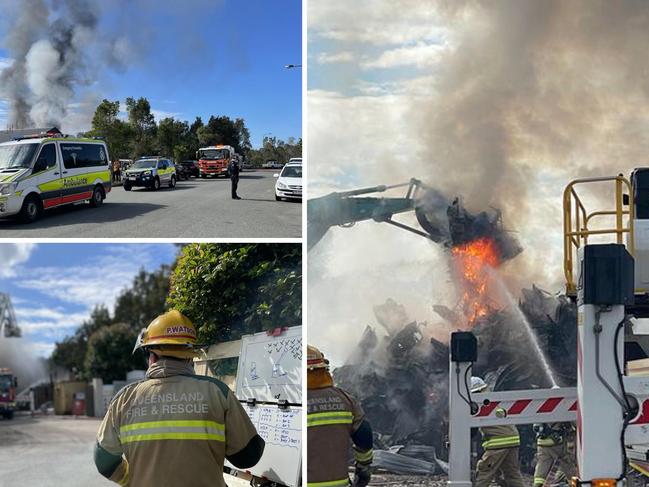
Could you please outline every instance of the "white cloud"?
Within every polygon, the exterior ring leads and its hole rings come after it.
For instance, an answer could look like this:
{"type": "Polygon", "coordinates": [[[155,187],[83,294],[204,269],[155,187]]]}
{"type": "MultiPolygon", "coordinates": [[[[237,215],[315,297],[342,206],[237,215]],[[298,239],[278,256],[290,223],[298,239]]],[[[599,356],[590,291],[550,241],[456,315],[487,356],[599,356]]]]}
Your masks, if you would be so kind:
{"type": "Polygon", "coordinates": [[[66,267],[50,266],[32,269],[30,274],[38,277],[21,279],[16,285],[21,288],[37,291],[49,297],[68,303],[84,305],[89,312],[95,305],[104,304],[112,310],[116,299],[123,289],[129,286],[140,268],[145,267],[151,262],[152,252],[160,252],[160,246],[139,244],[132,244],[121,246],[110,246],[106,248],[106,253],[90,262],[78,266],[66,267]]]}
{"type": "Polygon", "coordinates": [[[348,51],[342,51],[340,52],[332,53],[328,53],[324,52],[318,55],[317,58],[318,63],[323,64],[344,63],[353,62],[355,58],[352,52],[348,51]]]}
{"type": "Polygon", "coordinates": [[[0,267],[0,277],[13,277],[16,273],[16,268],[22,264],[28,261],[36,246],[35,244],[27,243],[12,243],[8,244],[0,244],[0,263],[3,263],[0,267]]]}
{"type": "Polygon", "coordinates": [[[173,112],[162,110],[152,108],[151,111],[157,122],[165,118],[173,118],[178,119],[182,117],[182,114],[178,112],[173,112]]]}
{"type": "Polygon", "coordinates": [[[445,47],[437,43],[418,42],[416,44],[389,49],[381,53],[377,58],[364,60],[361,64],[362,69],[384,69],[408,66],[413,66],[419,68],[429,68],[438,65],[443,51],[445,47]]]}
{"type": "Polygon", "coordinates": [[[351,5],[343,1],[313,2],[309,5],[308,18],[309,35],[342,42],[357,42],[375,45],[396,45],[418,41],[439,39],[446,35],[446,29],[442,27],[438,13],[434,4],[417,0],[405,0],[379,3],[373,0],[357,0],[351,5]]]}

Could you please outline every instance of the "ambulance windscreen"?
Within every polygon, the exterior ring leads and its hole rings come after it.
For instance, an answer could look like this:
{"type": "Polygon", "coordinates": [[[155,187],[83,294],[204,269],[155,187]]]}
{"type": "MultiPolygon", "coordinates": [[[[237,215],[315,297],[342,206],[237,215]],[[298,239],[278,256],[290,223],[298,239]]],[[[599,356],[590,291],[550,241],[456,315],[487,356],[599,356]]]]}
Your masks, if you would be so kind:
{"type": "Polygon", "coordinates": [[[31,143],[29,144],[18,144],[0,145],[0,170],[15,168],[29,168],[35,154],[39,145],[38,143],[31,143]]]}

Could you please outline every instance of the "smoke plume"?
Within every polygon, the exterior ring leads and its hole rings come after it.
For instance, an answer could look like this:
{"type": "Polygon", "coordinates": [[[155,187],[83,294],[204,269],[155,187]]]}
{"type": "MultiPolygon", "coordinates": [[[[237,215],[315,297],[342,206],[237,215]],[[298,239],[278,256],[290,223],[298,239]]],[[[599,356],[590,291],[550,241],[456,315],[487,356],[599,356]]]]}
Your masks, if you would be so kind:
{"type": "MultiPolygon", "coordinates": [[[[333,90],[321,83],[309,96],[309,189],[340,190],[377,184],[394,184],[416,177],[449,196],[460,195],[469,210],[478,212],[491,206],[502,209],[504,226],[516,232],[525,251],[502,269],[514,290],[536,283],[555,292],[563,289],[562,254],[562,190],[570,180],[581,177],[624,174],[645,163],[649,148],[649,80],[648,76],[649,10],[646,1],[589,1],[481,0],[422,2],[403,0],[396,2],[359,2],[353,14],[359,21],[349,25],[349,11],[332,3],[309,10],[310,38],[322,38],[356,62],[335,66],[337,84],[333,90]],[[382,83],[380,71],[363,72],[361,67],[398,50],[400,80],[393,69],[382,83]],[[414,45],[420,53],[423,42],[436,59],[432,68],[410,70],[405,52],[414,45]],[[331,157],[331,147],[336,147],[336,158],[331,157]]],[[[370,221],[349,229],[334,229],[310,258],[309,286],[311,293],[309,316],[314,340],[328,341],[326,324],[333,323],[339,332],[355,322],[353,341],[371,319],[370,307],[388,296],[404,303],[412,301],[413,293],[429,297],[406,309],[418,320],[434,321],[431,303],[455,304],[444,258],[436,247],[414,242],[414,237],[370,221]],[[332,303],[346,303],[349,296],[359,299],[345,317],[332,303]]],[[[611,205],[610,192],[603,190],[585,201],[590,209],[611,205]]],[[[333,352],[339,360],[350,348],[340,340],[333,352]]]]}
{"type": "Polygon", "coordinates": [[[10,22],[10,28],[4,41],[14,63],[0,72],[0,94],[10,102],[9,125],[15,128],[61,126],[75,97],[77,87],[89,85],[96,81],[102,68],[119,66],[119,59],[128,51],[126,38],[100,38],[98,30],[99,13],[99,2],[95,0],[24,0],[15,11],[15,21],[10,22]]]}

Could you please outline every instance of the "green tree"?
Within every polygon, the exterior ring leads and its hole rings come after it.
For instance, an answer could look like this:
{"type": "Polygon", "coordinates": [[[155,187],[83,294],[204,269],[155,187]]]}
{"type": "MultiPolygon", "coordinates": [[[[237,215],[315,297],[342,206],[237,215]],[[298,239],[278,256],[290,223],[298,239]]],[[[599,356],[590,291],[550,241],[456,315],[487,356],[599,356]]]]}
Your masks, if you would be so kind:
{"type": "Polygon", "coordinates": [[[169,307],[178,309],[193,320],[199,331],[199,341],[205,343],[238,339],[241,335],[284,326],[293,326],[301,323],[301,288],[302,284],[301,263],[301,246],[289,244],[190,244],[183,248],[171,277],[171,288],[167,302],[169,307]]]}
{"type": "Polygon", "coordinates": [[[130,154],[131,143],[134,133],[130,125],[119,119],[120,103],[119,101],[112,102],[108,100],[104,99],[97,107],[93,116],[92,123],[92,130],[84,135],[94,137],[103,137],[108,145],[109,154],[112,159],[124,158],[128,158],[130,154]]]}
{"type": "Polygon", "coordinates": [[[219,144],[230,145],[234,147],[237,153],[243,154],[250,147],[249,132],[243,119],[233,120],[226,116],[211,116],[207,124],[198,128],[196,132],[200,146],[214,145],[219,144]]]}
{"type": "Polygon", "coordinates": [[[133,331],[138,332],[145,327],[157,316],[165,311],[165,303],[169,290],[169,280],[170,266],[163,265],[157,271],[151,272],[141,269],[135,278],[131,287],[121,292],[116,301],[113,322],[127,323],[133,331]]]}
{"type": "Polygon", "coordinates": [[[92,311],[88,320],[84,321],[76,331],[74,335],[66,338],[61,342],[56,343],[51,359],[54,364],[68,369],[74,371],[77,376],[81,378],[88,378],[86,373],[85,364],[85,359],[90,336],[98,330],[112,323],[109,311],[104,305],[98,305],[92,311]]]}
{"type": "Polygon", "coordinates": [[[138,157],[144,155],[151,155],[155,150],[155,140],[157,125],[156,127],[155,119],[151,111],[151,107],[149,101],[145,98],[140,98],[136,100],[129,96],[126,100],[126,105],[129,123],[134,131],[134,136],[132,142],[132,152],[134,157],[138,157]]]}
{"type": "Polygon", "coordinates": [[[187,122],[182,122],[173,118],[166,118],[159,121],[157,132],[157,142],[162,154],[170,157],[174,156],[174,154],[176,147],[182,147],[189,133],[189,127],[187,122]]]}
{"type": "Polygon", "coordinates": [[[106,382],[112,382],[116,380],[123,380],[129,370],[147,368],[142,355],[132,355],[132,351],[137,335],[126,323],[118,323],[102,327],[93,333],[89,338],[87,352],[85,358],[85,370],[88,378],[100,377],[106,382]]]}

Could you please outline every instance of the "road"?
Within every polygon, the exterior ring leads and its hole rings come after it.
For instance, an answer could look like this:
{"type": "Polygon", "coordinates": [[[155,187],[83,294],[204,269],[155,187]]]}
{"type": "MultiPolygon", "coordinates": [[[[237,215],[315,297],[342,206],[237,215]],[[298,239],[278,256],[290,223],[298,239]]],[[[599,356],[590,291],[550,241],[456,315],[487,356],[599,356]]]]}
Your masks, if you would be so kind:
{"type": "Polygon", "coordinates": [[[0,238],[106,238],[110,237],[129,238],[268,238],[299,238],[301,234],[301,203],[275,200],[273,171],[242,172],[238,192],[242,200],[231,200],[229,179],[193,179],[179,182],[175,189],[163,188],[156,192],[139,187],[128,192],[118,185],[108,194],[102,207],[94,209],[86,205],[71,205],[46,211],[44,217],[35,223],[27,225],[8,219],[0,219],[0,238]]]}
{"type": "MultiPolygon", "coordinates": [[[[100,419],[81,417],[77,419],[70,416],[41,416],[34,418],[27,416],[17,416],[12,420],[0,420],[0,487],[53,486],[79,487],[96,486],[115,486],[97,472],[92,459],[96,433],[100,424],[100,419]]],[[[241,479],[225,475],[227,485],[234,487],[249,487],[247,483],[241,479]]]]}

